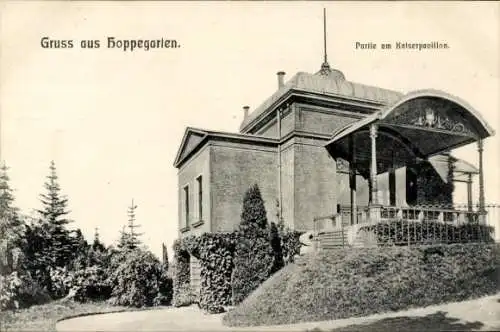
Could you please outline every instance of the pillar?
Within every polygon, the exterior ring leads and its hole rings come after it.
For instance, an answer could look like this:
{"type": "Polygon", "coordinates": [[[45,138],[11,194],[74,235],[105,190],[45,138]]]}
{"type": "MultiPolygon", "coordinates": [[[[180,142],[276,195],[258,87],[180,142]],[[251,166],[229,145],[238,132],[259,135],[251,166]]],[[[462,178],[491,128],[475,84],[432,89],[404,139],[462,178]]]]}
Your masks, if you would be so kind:
{"type": "Polygon", "coordinates": [[[468,211],[472,211],[473,206],[472,197],[472,174],[470,173],[468,174],[467,185],[467,203],[468,211]]]}
{"type": "Polygon", "coordinates": [[[479,139],[478,142],[479,164],[479,206],[480,220],[483,221],[485,220],[485,203],[484,182],[483,157],[483,148],[484,148],[482,139],[479,139]]]}
{"type": "Polygon", "coordinates": [[[356,164],[355,145],[355,141],[352,133],[349,137],[349,152],[350,156],[349,165],[349,177],[350,199],[350,213],[351,219],[350,221],[351,225],[356,224],[357,215],[356,186],[356,164]]]}
{"type": "Polygon", "coordinates": [[[374,205],[378,205],[377,174],[377,168],[376,149],[377,127],[374,123],[370,127],[371,154],[371,158],[370,175],[371,186],[372,204],[374,205]]]}
{"type": "Polygon", "coordinates": [[[370,174],[371,190],[371,200],[369,209],[370,219],[371,222],[377,222],[380,220],[381,212],[378,200],[377,171],[376,144],[377,132],[378,128],[376,124],[372,124],[370,127],[371,154],[370,174]]]}

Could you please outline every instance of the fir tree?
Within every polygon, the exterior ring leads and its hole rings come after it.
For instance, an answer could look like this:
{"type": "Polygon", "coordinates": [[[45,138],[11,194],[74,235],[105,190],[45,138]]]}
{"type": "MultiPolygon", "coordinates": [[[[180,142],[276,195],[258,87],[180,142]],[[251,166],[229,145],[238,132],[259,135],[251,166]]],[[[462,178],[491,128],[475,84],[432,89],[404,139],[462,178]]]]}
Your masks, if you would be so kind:
{"type": "Polygon", "coordinates": [[[0,169],[0,271],[2,275],[10,273],[20,268],[24,257],[24,247],[26,246],[25,235],[25,229],[24,224],[19,215],[17,208],[14,207],[14,197],[13,192],[9,184],[8,169],[4,162],[0,169]]]}
{"type": "Polygon", "coordinates": [[[120,232],[120,236],[117,245],[117,249],[122,250],[128,248],[129,239],[129,235],[126,230],[126,225],[122,226],[122,230],[120,232]]]}
{"type": "Polygon", "coordinates": [[[97,226],[95,229],[94,238],[92,245],[92,249],[94,250],[101,251],[105,251],[105,247],[101,241],[100,242],[99,234],[97,226]]]}
{"type": "Polygon", "coordinates": [[[128,226],[129,230],[128,234],[127,243],[129,249],[135,249],[139,247],[142,243],[142,241],[138,238],[143,234],[137,232],[136,229],[141,228],[139,227],[142,225],[136,224],[136,220],[135,211],[137,207],[138,206],[134,204],[134,200],[132,200],[132,202],[128,209],[128,226]]]}
{"type": "Polygon", "coordinates": [[[46,241],[48,245],[45,249],[45,253],[51,260],[54,265],[62,267],[67,265],[71,261],[75,244],[70,232],[66,227],[71,221],[65,217],[69,212],[67,209],[67,198],[60,194],[61,189],[58,182],[58,178],[54,161],[50,163],[50,173],[44,185],[48,193],[40,195],[43,209],[37,211],[41,217],[41,222],[49,237],[46,241]]]}
{"type": "Polygon", "coordinates": [[[80,229],[78,229],[73,232],[73,249],[74,247],[73,256],[73,261],[70,268],[74,270],[86,267],[88,258],[88,252],[90,248],[89,244],[88,244],[83,235],[80,229]]]}

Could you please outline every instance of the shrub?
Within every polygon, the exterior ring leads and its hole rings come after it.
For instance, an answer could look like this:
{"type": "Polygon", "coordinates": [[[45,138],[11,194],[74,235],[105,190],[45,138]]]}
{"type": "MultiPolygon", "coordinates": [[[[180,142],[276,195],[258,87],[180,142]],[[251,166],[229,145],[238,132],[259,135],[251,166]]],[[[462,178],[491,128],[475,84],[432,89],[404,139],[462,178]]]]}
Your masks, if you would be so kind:
{"type": "Polygon", "coordinates": [[[278,228],[275,223],[271,223],[269,231],[269,241],[274,254],[274,261],[272,269],[272,274],[280,269],[285,265],[283,255],[282,241],[279,232],[278,228]]]}
{"type": "Polygon", "coordinates": [[[51,299],[47,292],[42,289],[27,273],[22,274],[16,271],[8,275],[0,275],[0,311],[12,309],[19,309],[28,307],[32,305],[45,303],[51,300],[51,299]]]}
{"type": "Polygon", "coordinates": [[[274,258],[274,253],[268,239],[267,231],[258,227],[248,228],[247,230],[238,237],[238,242],[236,245],[234,261],[234,268],[232,276],[232,296],[233,304],[238,304],[273,274],[274,258]]]}
{"type": "Polygon", "coordinates": [[[485,242],[494,242],[491,236],[493,229],[491,226],[483,225],[476,223],[471,223],[456,225],[434,221],[413,222],[404,220],[392,220],[388,222],[383,222],[363,227],[359,230],[372,231],[376,234],[379,244],[393,244],[397,245],[420,244],[445,243],[485,242]]]}
{"type": "Polygon", "coordinates": [[[173,293],[173,282],[172,278],[168,275],[168,271],[163,264],[161,276],[159,282],[159,292],[153,301],[153,306],[165,305],[169,305],[172,303],[173,293]]]}
{"type": "Polygon", "coordinates": [[[231,304],[232,292],[231,281],[231,277],[233,269],[233,256],[235,244],[235,235],[230,233],[224,234],[225,233],[213,234],[206,233],[200,236],[199,247],[199,257],[201,265],[201,287],[199,304],[202,309],[210,313],[219,313],[224,311],[223,306],[231,304]]]}
{"type": "Polygon", "coordinates": [[[73,282],[73,275],[67,268],[63,267],[49,267],[50,281],[50,287],[49,291],[52,298],[57,299],[61,298],[67,295],[72,286],[73,282]]]}
{"type": "Polygon", "coordinates": [[[235,250],[234,264],[234,268],[232,276],[232,296],[233,304],[238,304],[254,290],[275,271],[275,252],[269,240],[270,231],[267,220],[267,215],[264,204],[258,185],[256,184],[247,190],[244,196],[241,216],[241,220],[237,234],[238,239],[235,250]]]}
{"type": "Polygon", "coordinates": [[[302,232],[291,230],[286,228],[281,235],[281,243],[283,258],[285,265],[294,262],[294,257],[300,254],[301,243],[300,243],[299,239],[302,234],[302,232]]]}
{"type": "Polygon", "coordinates": [[[497,293],[500,289],[500,246],[496,244],[470,244],[437,245],[414,247],[400,247],[354,248],[325,251],[307,256],[310,259],[301,264],[289,264],[275,274],[236,308],[225,315],[223,319],[224,323],[233,326],[253,326],[275,324],[288,324],[309,321],[332,320],[431,305],[454,301],[460,301],[497,293]]]}
{"type": "Polygon", "coordinates": [[[178,239],[173,243],[174,255],[174,265],[173,294],[173,306],[178,307],[189,305],[195,302],[195,297],[191,290],[190,281],[190,257],[189,252],[184,248],[183,241],[178,239]]]}
{"type": "Polygon", "coordinates": [[[72,287],[72,291],[74,294],[74,300],[81,302],[110,299],[112,288],[108,281],[107,271],[99,266],[96,265],[76,271],[73,276],[72,287]]]}
{"type": "Polygon", "coordinates": [[[110,303],[114,305],[132,306],[137,307],[152,306],[158,303],[158,297],[165,294],[160,293],[163,274],[160,261],[151,253],[140,249],[134,249],[127,252],[126,258],[110,276],[109,281],[112,288],[110,303]]]}
{"type": "Polygon", "coordinates": [[[236,233],[205,233],[198,237],[191,236],[178,240],[174,241],[174,297],[173,304],[178,307],[188,305],[197,302],[202,309],[210,313],[219,313],[224,311],[223,306],[230,304],[232,295],[231,288],[231,276],[233,268],[233,258],[236,239],[236,233]],[[198,259],[200,263],[200,293],[198,297],[194,294],[190,284],[190,264],[191,256],[198,259]]]}

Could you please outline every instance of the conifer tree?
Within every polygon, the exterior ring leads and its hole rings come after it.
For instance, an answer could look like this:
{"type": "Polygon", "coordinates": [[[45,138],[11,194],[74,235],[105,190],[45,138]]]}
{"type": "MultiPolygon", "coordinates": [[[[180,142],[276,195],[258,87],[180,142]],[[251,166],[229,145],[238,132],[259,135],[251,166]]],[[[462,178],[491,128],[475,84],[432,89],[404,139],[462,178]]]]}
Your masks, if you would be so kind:
{"type": "Polygon", "coordinates": [[[71,268],[74,270],[75,269],[85,268],[87,264],[88,254],[90,247],[83,235],[80,229],[74,230],[73,241],[74,243],[73,260],[71,268]]]}
{"type": "Polygon", "coordinates": [[[247,226],[257,226],[262,229],[266,228],[268,223],[267,219],[267,215],[263,200],[258,185],[254,183],[245,193],[243,201],[243,206],[241,215],[241,219],[240,228],[244,228],[247,226]]]}
{"type": "Polygon", "coordinates": [[[50,172],[44,185],[47,192],[40,195],[43,209],[37,211],[41,217],[41,222],[46,229],[48,237],[47,241],[47,245],[44,249],[45,253],[51,260],[54,265],[62,267],[67,265],[72,259],[75,242],[66,226],[71,222],[66,216],[69,212],[67,208],[68,199],[60,193],[61,190],[58,182],[58,178],[54,161],[50,163],[50,172]]]}
{"type": "Polygon", "coordinates": [[[24,248],[26,244],[24,235],[25,231],[24,224],[19,215],[18,209],[14,207],[14,198],[13,191],[10,187],[8,173],[7,175],[8,168],[4,162],[0,168],[0,270],[1,274],[7,274],[20,268],[24,257],[24,248]]]}
{"type": "Polygon", "coordinates": [[[168,253],[167,245],[166,247],[165,243],[162,243],[162,263],[165,270],[168,270],[169,266],[168,253]]]}
{"type": "Polygon", "coordinates": [[[92,249],[94,250],[101,251],[101,252],[105,251],[105,247],[101,241],[100,242],[99,234],[97,226],[95,229],[94,238],[92,245],[92,249]]]}
{"type": "Polygon", "coordinates": [[[281,269],[284,265],[283,253],[282,246],[282,241],[281,239],[279,230],[275,223],[274,222],[270,224],[269,236],[269,240],[274,254],[274,264],[272,269],[272,273],[273,273],[281,269]]]}
{"type": "Polygon", "coordinates": [[[234,305],[238,304],[271,275],[274,271],[274,267],[275,255],[269,239],[269,226],[267,220],[265,206],[258,185],[256,184],[247,190],[244,196],[243,205],[241,216],[241,222],[239,226],[239,237],[235,248],[234,265],[234,269],[232,275],[232,299],[234,305]]]}
{"type": "Polygon", "coordinates": [[[136,224],[136,220],[135,211],[137,209],[137,205],[134,204],[134,200],[132,200],[132,202],[128,209],[128,227],[129,229],[127,243],[129,249],[135,249],[139,247],[142,243],[142,242],[139,238],[142,234],[143,233],[138,233],[136,229],[140,228],[142,226],[138,224],[136,224]]]}
{"type": "Polygon", "coordinates": [[[128,239],[129,235],[126,230],[126,225],[122,226],[122,230],[120,232],[120,237],[117,244],[117,248],[120,250],[125,249],[128,247],[128,239]]]}

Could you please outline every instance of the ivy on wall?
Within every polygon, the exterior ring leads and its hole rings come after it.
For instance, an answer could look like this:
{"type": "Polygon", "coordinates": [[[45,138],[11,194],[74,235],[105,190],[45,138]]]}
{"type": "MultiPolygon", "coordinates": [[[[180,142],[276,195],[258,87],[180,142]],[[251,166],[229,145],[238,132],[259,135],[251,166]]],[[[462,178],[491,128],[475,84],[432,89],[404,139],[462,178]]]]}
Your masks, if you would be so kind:
{"type": "Polygon", "coordinates": [[[233,260],[234,248],[236,241],[236,237],[234,233],[205,233],[200,236],[190,236],[174,241],[174,248],[175,271],[174,280],[174,298],[173,303],[176,307],[198,303],[200,308],[210,313],[219,313],[224,311],[223,306],[231,304],[231,276],[233,268],[233,260]],[[193,293],[190,283],[190,258],[191,256],[199,260],[201,269],[200,273],[201,283],[201,287],[199,296],[193,293]]]}
{"type": "Polygon", "coordinates": [[[190,256],[184,245],[184,241],[180,239],[174,241],[173,245],[174,255],[174,265],[173,292],[173,299],[172,304],[176,307],[184,306],[192,304],[194,301],[194,295],[192,292],[190,284],[190,256]]]}

